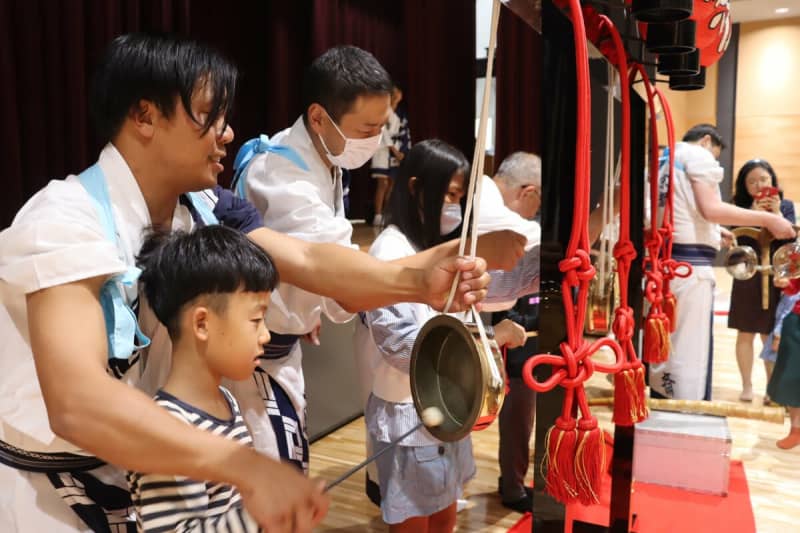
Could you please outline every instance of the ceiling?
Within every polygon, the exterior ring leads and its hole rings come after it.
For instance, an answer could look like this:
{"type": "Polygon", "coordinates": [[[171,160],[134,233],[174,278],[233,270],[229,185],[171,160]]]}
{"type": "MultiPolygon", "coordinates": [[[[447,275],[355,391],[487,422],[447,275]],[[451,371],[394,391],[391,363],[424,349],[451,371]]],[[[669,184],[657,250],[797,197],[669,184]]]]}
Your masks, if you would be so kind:
{"type": "Polygon", "coordinates": [[[733,22],[748,22],[783,18],[800,17],[800,0],[730,0],[730,8],[733,22]],[[789,12],[784,14],[774,13],[777,8],[788,8],[789,12]]]}

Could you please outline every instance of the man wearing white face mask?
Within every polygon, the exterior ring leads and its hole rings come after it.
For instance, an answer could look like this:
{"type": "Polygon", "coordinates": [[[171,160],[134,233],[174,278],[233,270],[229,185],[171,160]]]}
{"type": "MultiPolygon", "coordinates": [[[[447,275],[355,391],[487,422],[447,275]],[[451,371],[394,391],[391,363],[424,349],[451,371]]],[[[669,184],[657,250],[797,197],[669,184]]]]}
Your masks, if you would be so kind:
{"type": "MultiPolygon", "coordinates": [[[[315,60],[305,72],[303,91],[305,113],[291,126],[269,139],[262,137],[258,147],[246,157],[247,143],[237,157],[235,185],[265,217],[264,224],[269,228],[307,241],[333,243],[356,248],[351,242],[352,228],[344,213],[342,182],[342,169],[355,169],[368,162],[380,145],[382,129],[390,113],[390,93],[393,85],[387,72],[371,54],[354,46],[340,46],[329,50],[315,60]]],[[[271,307],[266,316],[266,322],[272,337],[260,366],[263,371],[256,380],[258,392],[249,384],[233,385],[240,389],[248,387],[253,401],[244,403],[242,409],[249,426],[256,429],[253,435],[256,448],[279,456],[307,470],[308,447],[304,427],[304,382],[301,365],[300,336],[317,344],[321,313],[325,313],[333,322],[340,323],[350,320],[352,316],[331,299],[321,297],[283,282],[274,293],[271,307]],[[262,398],[269,399],[267,412],[262,398]]]]}

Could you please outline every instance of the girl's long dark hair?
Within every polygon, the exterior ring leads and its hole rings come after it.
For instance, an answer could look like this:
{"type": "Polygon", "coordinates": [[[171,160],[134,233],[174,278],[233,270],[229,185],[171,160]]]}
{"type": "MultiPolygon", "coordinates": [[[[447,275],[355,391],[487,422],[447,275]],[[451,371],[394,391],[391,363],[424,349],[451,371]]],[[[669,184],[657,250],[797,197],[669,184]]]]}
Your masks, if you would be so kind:
{"type": "Polygon", "coordinates": [[[413,146],[401,164],[393,186],[388,210],[386,214],[388,224],[392,224],[398,227],[417,249],[423,250],[443,242],[445,238],[440,235],[440,222],[443,203],[452,176],[457,173],[464,173],[466,190],[470,165],[463,153],[454,147],[438,139],[423,141],[413,146]],[[411,186],[409,183],[412,177],[416,178],[411,186]]]}
{"type": "MultiPolygon", "coordinates": [[[[759,167],[767,171],[771,177],[771,186],[778,188],[777,176],[772,166],[766,160],[760,159],[752,159],[744,164],[740,169],[737,176],[735,184],[734,204],[740,207],[746,208],[750,208],[754,200],[747,191],[746,184],[746,177],[754,168],[759,167]]],[[[783,198],[783,192],[780,190],[780,197],[783,198]]]]}

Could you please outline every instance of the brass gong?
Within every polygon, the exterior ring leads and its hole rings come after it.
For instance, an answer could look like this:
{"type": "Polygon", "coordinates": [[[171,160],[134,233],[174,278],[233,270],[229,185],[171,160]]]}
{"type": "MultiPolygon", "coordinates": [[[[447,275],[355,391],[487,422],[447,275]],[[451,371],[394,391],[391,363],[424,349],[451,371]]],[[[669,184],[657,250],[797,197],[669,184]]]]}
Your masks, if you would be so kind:
{"type": "Polygon", "coordinates": [[[735,237],[747,236],[756,241],[759,247],[760,258],[757,255],[755,250],[748,246],[740,246],[737,242],[727,253],[725,259],[726,270],[737,280],[746,280],[752,278],[757,272],[761,272],[762,309],[767,310],[769,306],[769,298],[770,286],[769,277],[772,272],[770,260],[770,247],[773,237],[766,228],[738,227],[731,230],[735,237]],[[756,263],[760,259],[760,264],[756,263]]]}
{"type": "Polygon", "coordinates": [[[419,332],[413,348],[410,366],[410,382],[413,401],[419,416],[426,408],[437,407],[442,413],[445,421],[437,427],[427,429],[433,436],[441,441],[450,442],[462,439],[472,431],[486,428],[500,412],[505,394],[505,372],[501,351],[491,335],[487,334],[490,354],[485,348],[475,324],[463,322],[449,315],[438,315],[427,322],[419,332]]]}

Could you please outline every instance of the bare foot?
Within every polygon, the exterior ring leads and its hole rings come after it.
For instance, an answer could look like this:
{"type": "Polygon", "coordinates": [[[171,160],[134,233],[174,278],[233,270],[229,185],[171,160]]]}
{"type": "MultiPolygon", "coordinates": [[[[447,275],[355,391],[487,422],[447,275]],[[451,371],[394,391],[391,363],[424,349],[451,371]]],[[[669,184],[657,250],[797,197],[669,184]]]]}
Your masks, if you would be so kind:
{"type": "Polygon", "coordinates": [[[744,389],[740,395],[739,400],[743,402],[751,402],[753,398],[753,395],[752,388],[747,388],[749,389],[744,389]]]}
{"type": "Polygon", "coordinates": [[[800,428],[792,428],[790,434],[786,437],[776,442],[777,447],[781,449],[788,450],[800,445],[800,428]]]}

